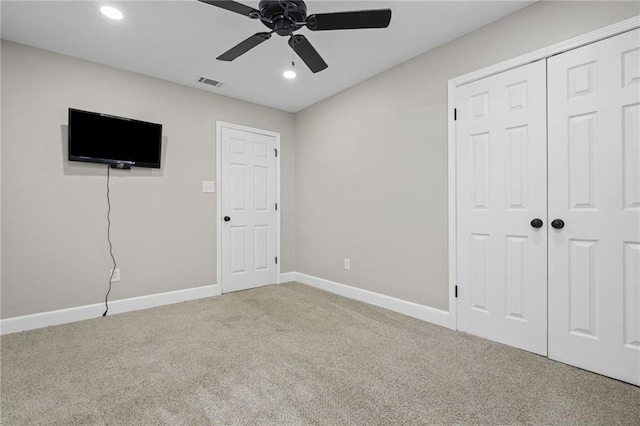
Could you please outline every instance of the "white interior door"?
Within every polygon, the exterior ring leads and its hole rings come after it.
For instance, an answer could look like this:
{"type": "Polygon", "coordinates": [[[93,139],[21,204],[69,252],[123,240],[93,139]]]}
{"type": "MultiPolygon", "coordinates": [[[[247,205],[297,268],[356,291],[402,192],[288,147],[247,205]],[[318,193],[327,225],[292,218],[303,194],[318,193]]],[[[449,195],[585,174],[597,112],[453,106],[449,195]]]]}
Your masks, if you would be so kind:
{"type": "Polygon", "coordinates": [[[220,188],[222,232],[221,249],[222,275],[222,291],[226,293],[276,283],[276,137],[227,127],[221,127],[221,177],[220,188]]]}
{"type": "Polygon", "coordinates": [[[549,126],[549,219],[565,221],[562,229],[549,228],[549,357],[573,365],[635,384],[640,385],[640,57],[640,29],[549,58],[548,65],[549,126]]]}
{"type": "Polygon", "coordinates": [[[547,350],[546,189],[546,80],[545,61],[539,61],[456,88],[457,202],[457,249],[458,281],[457,322],[459,330],[534,352],[545,355],[547,350]],[[532,219],[540,219],[544,224],[538,228],[531,225],[532,219]]]}

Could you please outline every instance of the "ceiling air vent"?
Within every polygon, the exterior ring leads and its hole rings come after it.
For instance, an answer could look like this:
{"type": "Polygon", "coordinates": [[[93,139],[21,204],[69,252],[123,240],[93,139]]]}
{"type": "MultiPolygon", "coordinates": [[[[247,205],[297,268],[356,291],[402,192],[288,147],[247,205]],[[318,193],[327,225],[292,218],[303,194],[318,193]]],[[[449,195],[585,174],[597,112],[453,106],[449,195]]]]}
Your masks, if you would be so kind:
{"type": "Polygon", "coordinates": [[[220,87],[224,84],[221,82],[204,77],[199,77],[197,81],[200,83],[210,85],[216,87],[220,87]]]}

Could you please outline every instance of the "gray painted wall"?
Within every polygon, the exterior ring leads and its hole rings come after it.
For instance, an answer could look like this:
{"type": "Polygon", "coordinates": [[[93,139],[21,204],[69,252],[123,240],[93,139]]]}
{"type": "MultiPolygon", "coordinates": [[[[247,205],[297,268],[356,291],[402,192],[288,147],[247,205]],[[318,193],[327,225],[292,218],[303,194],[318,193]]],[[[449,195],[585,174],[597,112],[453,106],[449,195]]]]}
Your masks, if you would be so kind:
{"type": "Polygon", "coordinates": [[[296,142],[296,271],[305,273],[421,304],[448,310],[447,157],[447,81],[452,78],[640,14],[640,5],[636,2],[540,2],[465,36],[430,51],[302,111],[295,115],[296,142]],[[343,258],[351,258],[351,271],[343,270],[343,258]]]}
{"type": "Polygon", "coordinates": [[[9,42],[2,40],[2,246],[2,318],[102,302],[107,287],[110,262],[106,240],[106,166],[69,162],[66,157],[67,108],[72,107],[162,123],[166,149],[162,170],[140,169],[112,172],[111,187],[112,213],[112,240],[123,280],[113,285],[111,300],[207,285],[216,284],[216,217],[215,194],[201,193],[201,180],[215,180],[215,127],[218,120],[274,131],[281,133],[282,163],[282,272],[293,271],[295,266],[294,133],[292,114],[9,42]]]}

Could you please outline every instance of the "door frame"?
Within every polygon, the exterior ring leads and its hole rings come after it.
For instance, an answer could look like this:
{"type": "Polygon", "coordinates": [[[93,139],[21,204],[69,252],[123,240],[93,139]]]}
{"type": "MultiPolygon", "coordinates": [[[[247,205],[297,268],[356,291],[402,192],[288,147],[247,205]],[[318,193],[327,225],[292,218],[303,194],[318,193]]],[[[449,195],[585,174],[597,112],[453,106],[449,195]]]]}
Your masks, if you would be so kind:
{"type": "Polygon", "coordinates": [[[631,18],[537,50],[463,75],[449,80],[448,85],[448,241],[449,245],[448,256],[449,272],[449,328],[457,330],[457,306],[455,294],[455,288],[457,284],[457,212],[456,193],[457,181],[456,152],[457,152],[454,111],[455,107],[455,94],[457,87],[506,71],[571,50],[636,29],[640,27],[640,15],[631,18]]]}
{"type": "Polygon", "coordinates": [[[275,212],[276,216],[275,243],[276,244],[275,251],[278,261],[275,267],[276,276],[275,283],[280,285],[281,279],[281,209],[281,152],[280,133],[250,127],[221,121],[216,121],[216,188],[216,268],[217,282],[220,289],[220,294],[223,293],[224,285],[222,278],[222,214],[221,210],[222,154],[222,129],[225,128],[254,133],[274,137],[277,151],[275,168],[276,167],[275,197],[278,208],[275,212]]]}

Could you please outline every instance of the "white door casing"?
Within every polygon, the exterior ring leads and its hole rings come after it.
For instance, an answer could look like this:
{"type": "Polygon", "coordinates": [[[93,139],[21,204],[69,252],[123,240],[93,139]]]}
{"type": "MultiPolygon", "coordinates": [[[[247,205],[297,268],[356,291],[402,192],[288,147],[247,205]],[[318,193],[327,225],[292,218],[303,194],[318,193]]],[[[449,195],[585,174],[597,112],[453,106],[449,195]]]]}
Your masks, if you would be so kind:
{"type": "Polygon", "coordinates": [[[560,219],[566,223],[563,229],[549,228],[549,357],[553,359],[635,384],[640,386],[640,30],[635,30],[548,59],[549,147],[549,220],[560,219]]]}
{"type": "Polygon", "coordinates": [[[457,273],[458,283],[457,324],[459,330],[544,355],[547,351],[546,200],[546,78],[545,61],[541,60],[457,88],[455,105],[457,110],[456,133],[457,231],[457,273]],[[545,224],[537,229],[530,224],[536,217],[545,224]]]}
{"type": "Polygon", "coordinates": [[[223,293],[247,289],[278,282],[279,266],[276,259],[279,255],[279,213],[276,206],[278,202],[278,160],[279,138],[277,134],[218,122],[218,168],[219,206],[218,210],[219,234],[219,276],[223,293]]]}

